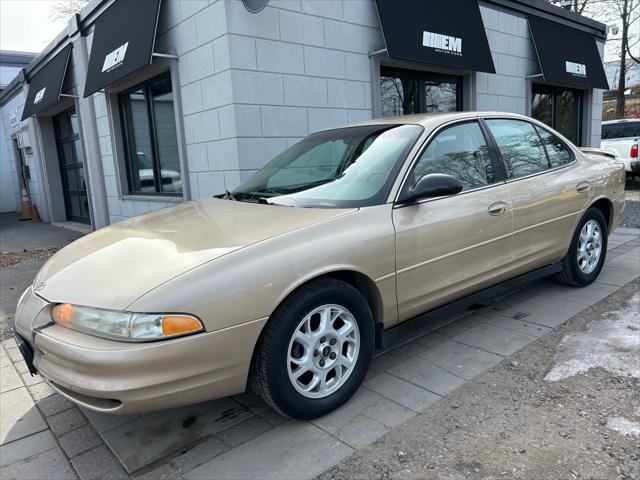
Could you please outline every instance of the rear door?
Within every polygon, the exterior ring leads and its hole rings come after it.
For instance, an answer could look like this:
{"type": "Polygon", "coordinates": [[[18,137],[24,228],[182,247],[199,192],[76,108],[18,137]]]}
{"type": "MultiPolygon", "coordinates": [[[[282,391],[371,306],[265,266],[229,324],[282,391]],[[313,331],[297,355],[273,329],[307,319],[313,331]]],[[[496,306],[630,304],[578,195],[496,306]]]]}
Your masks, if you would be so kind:
{"type": "Polygon", "coordinates": [[[445,126],[430,141],[410,170],[404,186],[413,186],[418,179],[429,173],[441,173],[453,175],[463,183],[464,190],[456,195],[423,200],[409,205],[397,205],[393,211],[393,221],[396,232],[396,247],[397,293],[400,322],[477,290],[495,283],[505,276],[512,258],[512,210],[508,188],[496,168],[497,162],[481,124],[475,120],[445,126]]]}
{"type": "Polygon", "coordinates": [[[561,140],[550,131],[527,121],[518,119],[485,119],[486,126],[493,137],[506,170],[508,187],[513,207],[513,238],[514,274],[540,267],[558,260],[564,255],[571,239],[573,227],[594,186],[586,181],[581,181],[572,150],[561,140]]]}

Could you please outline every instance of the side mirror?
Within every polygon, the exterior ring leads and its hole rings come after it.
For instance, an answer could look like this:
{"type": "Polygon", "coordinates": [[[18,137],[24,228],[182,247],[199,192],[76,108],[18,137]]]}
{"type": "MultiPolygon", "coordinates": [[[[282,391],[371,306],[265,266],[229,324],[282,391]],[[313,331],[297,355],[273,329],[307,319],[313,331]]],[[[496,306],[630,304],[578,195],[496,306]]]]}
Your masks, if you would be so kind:
{"type": "Polygon", "coordinates": [[[427,174],[420,178],[412,188],[405,189],[398,200],[402,203],[410,203],[425,198],[430,198],[444,196],[454,195],[462,191],[463,187],[462,183],[454,176],[446,174],[427,174]]]}

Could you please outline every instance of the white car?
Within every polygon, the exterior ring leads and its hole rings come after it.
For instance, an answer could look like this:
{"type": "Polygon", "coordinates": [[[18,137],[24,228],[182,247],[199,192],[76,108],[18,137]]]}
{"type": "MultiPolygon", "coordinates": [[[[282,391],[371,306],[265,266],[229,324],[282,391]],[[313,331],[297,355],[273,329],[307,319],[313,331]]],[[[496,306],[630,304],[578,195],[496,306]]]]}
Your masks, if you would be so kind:
{"type": "Polygon", "coordinates": [[[603,122],[602,127],[602,137],[601,148],[604,150],[614,154],[625,164],[625,169],[628,176],[640,176],[639,146],[640,142],[640,119],[623,119],[603,122]]]}

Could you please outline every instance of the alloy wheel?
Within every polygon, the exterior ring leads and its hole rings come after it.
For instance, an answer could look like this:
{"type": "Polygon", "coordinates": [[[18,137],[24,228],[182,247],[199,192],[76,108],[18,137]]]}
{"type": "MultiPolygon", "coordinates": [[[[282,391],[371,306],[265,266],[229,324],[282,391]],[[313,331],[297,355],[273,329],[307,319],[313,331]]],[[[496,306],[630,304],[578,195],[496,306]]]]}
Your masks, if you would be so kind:
{"type": "Polygon", "coordinates": [[[583,227],[580,233],[577,250],[577,261],[580,271],[585,274],[589,274],[593,272],[598,265],[602,252],[602,234],[600,226],[596,220],[589,220],[583,227]]]}
{"type": "Polygon", "coordinates": [[[357,322],[349,310],[342,306],[333,304],[321,306],[311,311],[299,322],[290,340],[287,356],[287,367],[290,381],[297,392],[308,398],[324,398],[338,390],[348,379],[355,367],[360,349],[360,334],[357,322]]]}

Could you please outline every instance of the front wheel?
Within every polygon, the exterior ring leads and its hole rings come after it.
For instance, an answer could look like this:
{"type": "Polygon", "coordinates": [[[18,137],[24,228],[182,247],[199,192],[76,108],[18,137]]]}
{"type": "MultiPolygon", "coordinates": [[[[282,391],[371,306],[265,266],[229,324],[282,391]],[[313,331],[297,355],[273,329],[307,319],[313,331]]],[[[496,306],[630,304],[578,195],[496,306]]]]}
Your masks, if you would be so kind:
{"type": "Polygon", "coordinates": [[[345,403],[357,391],[368,369],[373,351],[374,339],[374,326],[372,313],[366,301],[360,292],[348,283],[335,279],[320,279],[300,288],[284,301],[272,315],[260,339],[253,365],[253,382],[255,390],[270,406],[288,416],[299,419],[313,419],[330,412],[345,403]]]}
{"type": "Polygon", "coordinates": [[[562,263],[562,271],[557,274],[556,278],[559,282],[567,285],[579,287],[588,285],[594,281],[600,273],[606,257],[608,233],[607,223],[601,211],[596,208],[589,208],[585,213],[579,223],[574,234],[570,248],[562,263]]]}

